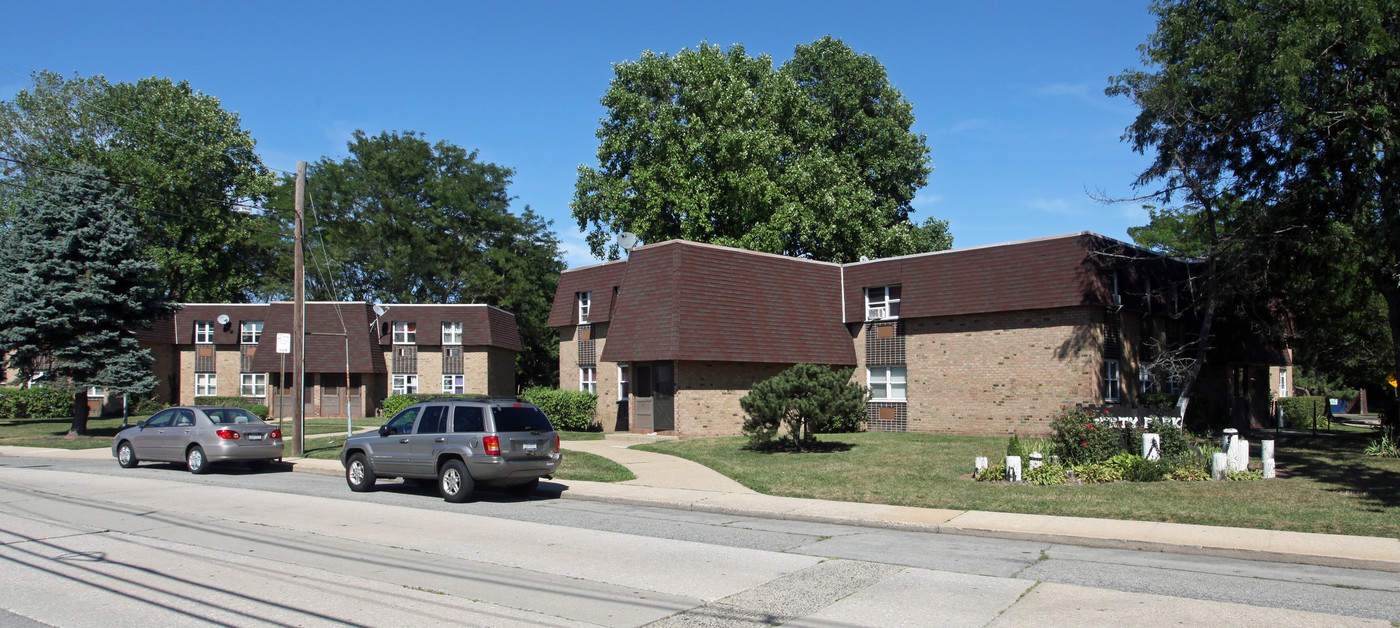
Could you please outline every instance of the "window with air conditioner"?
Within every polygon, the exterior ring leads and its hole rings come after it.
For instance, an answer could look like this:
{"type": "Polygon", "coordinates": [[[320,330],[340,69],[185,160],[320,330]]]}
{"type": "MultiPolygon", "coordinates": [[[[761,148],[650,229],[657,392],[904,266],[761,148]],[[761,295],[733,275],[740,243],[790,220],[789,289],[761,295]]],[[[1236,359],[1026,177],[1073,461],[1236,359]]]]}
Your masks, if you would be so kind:
{"type": "Polygon", "coordinates": [[[893,286],[869,287],[865,288],[866,320],[870,321],[894,319],[898,317],[900,312],[901,286],[895,285],[893,286]]]}

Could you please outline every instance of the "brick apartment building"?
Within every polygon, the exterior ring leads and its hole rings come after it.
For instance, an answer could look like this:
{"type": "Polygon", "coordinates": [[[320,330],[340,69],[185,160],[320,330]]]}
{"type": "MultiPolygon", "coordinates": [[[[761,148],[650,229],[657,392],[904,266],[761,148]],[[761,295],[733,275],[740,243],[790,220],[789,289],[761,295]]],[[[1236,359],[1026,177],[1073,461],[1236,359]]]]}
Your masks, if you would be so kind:
{"type": "MultiPolygon", "coordinates": [[[[751,386],[799,362],[855,367],[855,379],[870,389],[867,429],[874,431],[999,435],[1045,433],[1053,416],[1066,404],[1131,403],[1142,392],[1175,392],[1179,383],[1146,367],[1155,352],[1180,347],[1199,326],[1191,296],[1191,265],[1086,231],[1063,236],[845,264],[829,263],[677,240],[637,247],[627,259],[567,270],[561,277],[548,325],[560,329],[560,387],[597,392],[599,418],[606,430],[655,431],[687,437],[739,435],[744,418],[739,402],[751,386]]],[[[1284,356],[1272,355],[1268,364],[1231,364],[1208,371],[1221,394],[1233,395],[1229,410],[1249,419],[1267,407],[1273,381],[1292,381],[1284,356]]]]}
{"type": "MultiPolygon", "coordinates": [[[[515,359],[522,346],[513,314],[487,305],[375,305],[363,302],[308,302],[306,306],[304,406],[307,416],[373,416],[389,394],[408,392],[510,396],[515,394],[515,359]]],[[[156,358],[157,398],[188,405],[200,396],[236,396],[269,406],[273,416],[291,416],[294,402],[291,356],[277,353],[277,334],[292,332],[293,304],[287,301],[264,304],[186,304],[170,318],[157,321],[151,330],[137,331],[137,336],[156,358]]]]}

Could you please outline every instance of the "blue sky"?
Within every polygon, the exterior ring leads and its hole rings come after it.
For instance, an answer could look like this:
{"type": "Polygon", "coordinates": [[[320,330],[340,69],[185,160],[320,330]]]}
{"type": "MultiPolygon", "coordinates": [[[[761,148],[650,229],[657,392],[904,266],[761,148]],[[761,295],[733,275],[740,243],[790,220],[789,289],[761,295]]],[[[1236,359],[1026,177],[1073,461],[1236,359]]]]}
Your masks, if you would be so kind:
{"type": "Polygon", "coordinates": [[[1132,181],[1148,162],[1118,139],[1137,111],[1127,100],[1103,95],[1108,77],[1140,63],[1137,48],[1155,28],[1146,0],[1078,2],[801,2],[618,3],[318,2],[23,2],[6,7],[6,42],[0,52],[0,100],[28,86],[30,72],[41,69],[129,82],[149,75],[183,79],[239,114],[269,166],[292,171],[297,161],[344,157],[352,131],[412,130],[480,152],[480,158],[516,170],[511,189],[517,211],[526,205],[553,222],[571,267],[593,263],[568,207],[579,164],[596,164],[597,129],[613,63],[637,59],[644,50],[673,53],[704,41],[725,46],[741,42],[750,55],[769,54],[779,66],[795,48],[829,34],[883,62],[892,81],[914,106],[915,131],[926,134],[935,170],[915,201],[916,216],[949,219],[956,248],[1088,230],[1127,240],[1126,229],[1147,220],[1138,204],[1102,205],[1088,197],[1094,190],[1121,197],[1133,194],[1132,181]]]}

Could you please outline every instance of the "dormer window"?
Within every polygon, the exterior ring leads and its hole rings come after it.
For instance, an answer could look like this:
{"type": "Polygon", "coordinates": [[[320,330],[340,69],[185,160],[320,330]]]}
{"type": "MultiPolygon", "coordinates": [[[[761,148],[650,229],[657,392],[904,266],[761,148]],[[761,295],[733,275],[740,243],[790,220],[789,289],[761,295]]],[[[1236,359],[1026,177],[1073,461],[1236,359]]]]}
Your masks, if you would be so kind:
{"type": "Polygon", "coordinates": [[[898,318],[900,310],[901,286],[895,285],[893,286],[871,287],[865,289],[866,320],[870,321],[894,319],[898,318]]]}
{"type": "Polygon", "coordinates": [[[460,321],[442,322],[442,345],[462,345],[462,337],[463,323],[460,321]]]}
{"type": "Polygon", "coordinates": [[[214,325],[213,321],[196,321],[195,325],[194,340],[195,344],[213,344],[214,325]]]}
{"type": "Polygon", "coordinates": [[[578,312],[578,320],[579,324],[585,324],[589,322],[591,306],[591,292],[577,292],[578,312]]]}
{"type": "Polygon", "coordinates": [[[416,322],[406,322],[400,321],[393,323],[393,344],[398,345],[412,345],[416,344],[416,322]]]}
{"type": "Polygon", "coordinates": [[[254,345],[259,343],[264,326],[264,321],[242,321],[240,324],[240,343],[254,345]]]}

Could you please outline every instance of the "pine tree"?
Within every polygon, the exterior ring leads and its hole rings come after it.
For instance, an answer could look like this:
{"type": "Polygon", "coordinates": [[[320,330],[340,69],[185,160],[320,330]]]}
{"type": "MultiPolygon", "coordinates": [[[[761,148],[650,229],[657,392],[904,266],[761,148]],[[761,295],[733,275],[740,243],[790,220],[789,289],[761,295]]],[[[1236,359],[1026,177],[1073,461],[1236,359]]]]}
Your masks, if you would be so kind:
{"type": "Polygon", "coordinates": [[[740,399],[741,407],[747,415],[742,431],[750,437],[752,446],[762,448],[786,444],[780,435],[784,427],[795,451],[801,451],[815,441],[814,434],[859,426],[866,410],[867,390],[851,381],[852,369],[834,369],[827,366],[799,363],[771,378],[755,384],[748,395],[740,399]]]}
{"type": "Polygon", "coordinates": [[[137,259],[137,232],[123,205],[121,191],[112,189],[97,170],[81,165],[74,174],[50,178],[44,188],[21,200],[0,242],[0,348],[8,357],[8,367],[27,379],[43,371],[40,383],[71,388],[74,398],[73,423],[69,435],[86,435],[87,418],[86,389],[96,386],[112,392],[142,394],[155,389],[151,352],[140,347],[131,330],[149,325],[155,316],[169,308],[158,297],[152,280],[157,266],[148,260],[137,259]]]}

